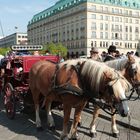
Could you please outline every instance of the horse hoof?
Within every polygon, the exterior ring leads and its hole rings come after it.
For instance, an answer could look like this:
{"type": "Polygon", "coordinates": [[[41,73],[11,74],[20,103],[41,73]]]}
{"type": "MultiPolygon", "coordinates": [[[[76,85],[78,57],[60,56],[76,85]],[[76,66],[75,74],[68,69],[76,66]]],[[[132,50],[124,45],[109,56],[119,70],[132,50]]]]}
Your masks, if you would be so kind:
{"type": "Polygon", "coordinates": [[[97,137],[97,133],[96,132],[92,132],[92,134],[90,131],[90,137],[92,138],[96,138],[97,137]]]}
{"type": "Polygon", "coordinates": [[[51,126],[50,125],[49,130],[54,131],[55,131],[55,126],[51,126]]]}
{"type": "Polygon", "coordinates": [[[113,133],[113,137],[118,138],[119,137],[119,133],[113,133]]]}
{"type": "Polygon", "coordinates": [[[37,127],[37,131],[39,132],[43,131],[43,128],[41,127],[37,127]]]}
{"type": "Polygon", "coordinates": [[[80,122],[78,122],[78,127],[81,127],[82,125],[82,123],[80,122]]]}

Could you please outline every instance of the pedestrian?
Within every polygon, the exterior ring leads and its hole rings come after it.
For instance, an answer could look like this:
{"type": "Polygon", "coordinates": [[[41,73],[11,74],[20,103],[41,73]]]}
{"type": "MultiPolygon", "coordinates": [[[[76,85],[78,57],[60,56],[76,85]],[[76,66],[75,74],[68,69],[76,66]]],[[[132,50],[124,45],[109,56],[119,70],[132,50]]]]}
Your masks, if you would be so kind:
{"type": "Polygon", "coordinates": [[[38,56],[40,55],[39,52],[40,51],[35,51],[34,50],[33,55],[38,56]]]}
{"type": "Polygon", "coordinates": [[[97,61],[102,61],[102,59],[100,55],[99,56],[99,51],[97,47],[93,47],[90,52],[90,58],[97,61]]]}
{"type": "Polygon", "coordinates": [[[110,47],[109,45],[108,52],[108,53],[105,59],[104,58],[104,62],[116,59],[115,55],[116,57],[116,53],[117,49],[116,51],[116,46],[112,45],[110,47]]]}

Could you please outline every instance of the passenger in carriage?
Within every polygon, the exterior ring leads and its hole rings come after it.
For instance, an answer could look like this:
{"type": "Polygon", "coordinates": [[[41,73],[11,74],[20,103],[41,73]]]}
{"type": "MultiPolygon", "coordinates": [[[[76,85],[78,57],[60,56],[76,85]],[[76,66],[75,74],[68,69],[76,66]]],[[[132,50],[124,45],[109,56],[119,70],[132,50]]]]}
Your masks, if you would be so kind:
{"type": "Polygon", "coordinates": [[[104,62],[116,59],[116,53],[117,49],[116,51],[116,46],[112,45],[110,46],[109,46],[108,50],[108,54],[104,60],[104,62]]]}
{"type": "Polygon", "coordinates": [[[33,55],[38,56],[40,56],[39,51],[35,51],[34,50],[33,55]]]}

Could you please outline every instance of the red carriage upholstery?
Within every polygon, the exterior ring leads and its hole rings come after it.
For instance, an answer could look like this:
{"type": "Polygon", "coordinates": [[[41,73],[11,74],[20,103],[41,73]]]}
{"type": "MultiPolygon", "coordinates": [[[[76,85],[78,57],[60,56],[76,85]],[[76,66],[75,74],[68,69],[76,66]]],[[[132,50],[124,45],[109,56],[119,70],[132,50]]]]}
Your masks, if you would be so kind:
{"type": "Polygon", "coordinates": [[[23,72],[25,72],[25,73],[30,71],[30,69],[34,63],[36,63],[38,61],[43,60],[47,60],[57,63],[59,62],[59,56],[49,55],[45,56],[23,56],[23,72]]]}

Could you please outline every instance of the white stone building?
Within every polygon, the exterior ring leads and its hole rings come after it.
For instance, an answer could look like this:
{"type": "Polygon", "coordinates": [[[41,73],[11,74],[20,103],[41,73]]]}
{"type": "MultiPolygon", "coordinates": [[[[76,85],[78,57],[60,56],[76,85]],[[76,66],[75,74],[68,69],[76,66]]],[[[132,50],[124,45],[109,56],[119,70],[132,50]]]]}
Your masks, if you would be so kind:
{"type": "Polygon", "coordinates": [[[55,5],[33,16],[31,20],[28,25],[28,40],[29,44],[42,44],[52,42],[56,43],[61,42],[68,48],[70,55],[89,55],[90,50],[92,46],[99,47],[100,52],[107,51],[107,48],[112,44],[116,45],[119,51],[125,53],[129,51],[136,51],[138,47],[138,43],[140,39],[140,0],[59,0],[55,5]]]}
{"type": "Polygon", "coordinates": [[[18,32],[7,36],[0,39],[0,47],[9,47],[13,45],[20,44],[27,44],[27,33],[22,33],[18,32]]]}

